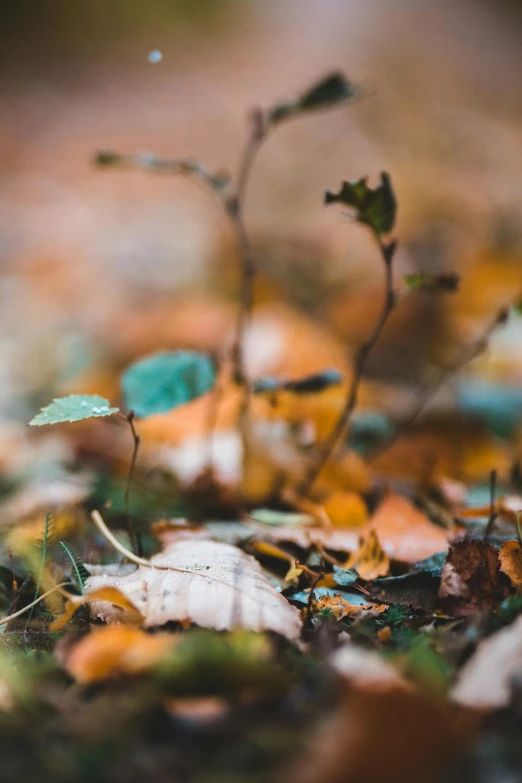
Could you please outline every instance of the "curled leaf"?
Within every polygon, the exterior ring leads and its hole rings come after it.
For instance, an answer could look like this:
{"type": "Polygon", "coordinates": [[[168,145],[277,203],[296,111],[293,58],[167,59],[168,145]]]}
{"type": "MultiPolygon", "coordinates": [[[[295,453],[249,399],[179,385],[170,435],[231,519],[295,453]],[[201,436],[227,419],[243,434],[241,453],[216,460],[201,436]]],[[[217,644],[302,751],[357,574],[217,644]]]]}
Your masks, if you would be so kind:
{"type": "Polygon", "coordinates": [[[357,92],[353,84],[339,70],[328,74],[319,81],[303,92],[297,100],[277,102],[268,112],[269,123],[275,124],[284,120],[291,116],[305,112],[331,108],[345,103],[357,97],[357,92]]]}
{"type": "Polygon", "coordinates": [[[377,578],[381,576],[386,576],[390,567],[390,562],[388,556],[381,546],[375,530],[371,529],[366,537],[361,537],[358,551],[351,556],[346,566],[348,568],[354,568],[362,579],[369,581],[377,578]]]}
{"type": "Polygon", "coordinates": [[[108,585],[102,586],[82,596],[71,596],[66,603],[63,614],[57,618],[50,626],[50,630],[54,632],[62,630],[74,614],[81,606],[98,601],[109,602],[113,607],[117,607],[121,611],[116,615],[123,620],[123,611],[128,612],[135,622],[141,622],[141,616],[139,611],[131,600],[120,590],[116,587],[108,585]]]}
{"type": "Polygon", "coordinates": [[[366,177],[354,182],[344,181],[338,194],[327,191],[325,195],[325,204],[329,204],[338,202],[354,208],[356,212],[356,219],[372,228],[378,234],[385,234],[390,232],[395,224],[397,208],[397,204],[390,177],[388,173],[382,171],[379,185],[374,189],[370,188],[366,177]]]}

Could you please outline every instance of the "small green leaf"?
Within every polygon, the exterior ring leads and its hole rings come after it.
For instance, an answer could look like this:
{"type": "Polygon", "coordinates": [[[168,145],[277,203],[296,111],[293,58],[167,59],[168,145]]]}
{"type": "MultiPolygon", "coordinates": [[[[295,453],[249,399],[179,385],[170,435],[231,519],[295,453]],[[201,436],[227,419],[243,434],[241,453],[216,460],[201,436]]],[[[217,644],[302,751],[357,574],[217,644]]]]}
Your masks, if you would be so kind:
{"type": "Polygon", "coordinates": [[[369,226],[378,234],[387,234],[392,230],[395,224],[397,208],[396,200],[390,177],[386,172],[382,172],[379,186],[375,189],[369,188],[366,177],[354,182],[343,182],[341,189],[337,195],[327,191],[325,195],[325,204],[339,202],[348,206],[355,208],[357,220],[369,226]]]}
{"type": "Polygon", "coordinates": [[[328,75],[315,84],[302,95],[299,101],[299,107],[302,111],[331,106],[351,99],[355,97],[356,93],[353,86],[339,70],[328,75]]]}
{"type": "Polygon", "coordinates": [[[123,394],[126,408],[133,411],[139,416],[148,416],[167,412],[202,395],[211,389],[215,381],[215,371],[214,364],[208,356],[194,352],[177,351],[179,352],[162,352],[142,359],[127,369],[122,377],[123,394]]]}
{"type": "Polygon", "coordinates": [[[460,278],[458,274],[454,272],[444,272],[437,275],[433,275],[422,273],[409,274],[404,276],[404,281],[410,290],[420,290],[435,293],[454,293],[458,291],[460,282],[460,278]]]}
{"type": "Polygon", "coordinates": [[[514,309],[517,314],[522,315],[522,300],[520,300],[516,305],[515,303],[514,309]]]}
{"type": "Polygon", "coordinates": [[[282,101],[275,104],[267,113],[269,123],[276,124],[301,113],[317,110],[326,109],[348,102],[357,96],[357,92],[351,82],[338,70],[329,74],[303,92],[296,100],[282,101]]]}
{"type": "Polygon", "coordinates": [[[37,426],[67,422],[78,421],[95,417],[100,417],[109,416],[118,412],[118,408],[110,407],[110,403],[104,398],[98,395],[82,394],[73,394],[66,397],[58,398],[54,399],[52,403],[43,408],[29,423],[30,425],[37,426]]]}

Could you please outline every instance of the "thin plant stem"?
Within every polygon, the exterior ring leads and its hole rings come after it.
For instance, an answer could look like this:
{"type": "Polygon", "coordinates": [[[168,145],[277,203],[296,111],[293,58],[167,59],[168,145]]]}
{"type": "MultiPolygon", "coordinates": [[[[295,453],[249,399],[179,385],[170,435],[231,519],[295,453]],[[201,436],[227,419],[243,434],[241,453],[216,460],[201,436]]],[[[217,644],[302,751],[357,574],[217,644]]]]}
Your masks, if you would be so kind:
{"type": "Polygon", "coordinates": [[[124,498],[124,506],[127,528],[132,547],[134,551],[139,557],[143,557],[143,548],[141,535],[140,531],[135,531],[130,510],[130,495],[136,462],[140,444],[140,437],[136,431],[134,424],[135,411],[130,411],[124,418],[128,424],[133,438],[133,447],[131,459],[127,476],[124,498]]]}
{"type": "Polygon", "coordinates": [[[32,602],[18,611],[0,618],[0,626],[7,624],[10,621],[30,610],[32,610],[39,602],[43,600],[51,594],[57,591],[69,599],[71,597],[63,588],[72,584],[68,582],[63,582],[63,583],[56,585],[37,598],[32,602]]]}
{"type": "Polygon", "coordinates": [[[250,133],[240,161],[235,194],[227,201],[228,212],[235,227],[239,247],[241,270],[240,299],[235,335],[231,353],[233,378],[242,388],[238,425],[242,443],[243,455],[243,481],[246,475],[249,458],[248,449],[248,422],[250,391],[245,364],[244,347],[244,337],[252,316],[254,297],[255,276],[256,272],[252,246],[244,220],[244,206],[249,183],[255,161],[268,132],[268,126],[263,111],[258,108],[252,112],[250,133]]]}
{"type": "Polygon", "coordinates": [[[301,495],[306,495],[309,491],[327,462],[334,453],[346,432],[353,412],[357,404],[359,390],[369,356],[377,342],[390,315],[396,304],[397,298],[393,286],[393,270],[392,266],[393,256],[396,249],[396,241],[386,245],[379,234],[374,233],[384,262],[385,274],[385,293],[383,305],[377,321],[371,334],[359,349],[356,356],[353,376],[341,414],[310,468],[300,489],[301,495]]]}
{"type": "Polygon", "coordinates": [[[491,533],[498,514],[496,510],[496,499],[497,477],[497,472],[494,468],[490,473],[490,512],[484,535],[484,541],[486,542],[491,533]]]}

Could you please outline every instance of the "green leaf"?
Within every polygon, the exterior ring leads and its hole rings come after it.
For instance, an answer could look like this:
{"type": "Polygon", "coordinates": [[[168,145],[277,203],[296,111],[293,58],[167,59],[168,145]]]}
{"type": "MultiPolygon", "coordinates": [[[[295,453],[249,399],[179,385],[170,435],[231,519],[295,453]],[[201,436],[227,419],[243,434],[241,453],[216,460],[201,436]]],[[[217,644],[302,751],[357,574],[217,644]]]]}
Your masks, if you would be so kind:
{"type": "Polygon", "coordinates": [[[432,275],[424,272],[405,275],[403,279],[410,290],[420,290],[435,293],[454,293],[458,291],[460,282],[460,278],[458,274],[454,272],[444,272],[437,275],[432,275]]]}
{"type": "Polygon", "coordinates": [[[311,87],[302,95],[299,101],[299,106],[300,110],[309,110],[331,106],[355,98],[356,92],[353,86],[346,78],[342,72],[337,71],[329,74],[311,87]]]}
{"type": "Polygon", "coordinates": [[[325,195],[325,204],[338,202],[354,208],[357,220],[369,226],[378,234],[387,234],[392,230],[395,224],[397,208],[396,200],[390,177],[386,172],[382,172],[379,186],[375,189],[369,188],[366,177],[354,182],[344,182],[338,194],[327,191],[325,195]]]}
{"type": "Polygon", "coordinates": [[[162,352],[141,360],[127,369],[122,377],[123,396],[126,408],[143,417],[167,412],[204,394],[213,387],[215,380],[215,371],[214,364],[208,356],[194,352],[178,351],[180,352],[162,352]]]}
{"type": "Polygon", "coordinates": [[[519,302],[515,304],[514,309],[517,314],[522,315],[522,300],[519,301],[519,302]]]}
{"type": "Polygon", "coordinates": [[[110,407],[110,403],[104,398],[98,395],[82,394],[73,394],[65,397],[53,399],[55,400],[44,408],[28,423],[33,426],[39,426],[43,425],[77,421],[97,417],[109,416],[118,412],[118,408],[110,407]]]}
{"type": "Polygon", "coordinates": [[[283,121],[292,116],[311,111],[331,108],[354,99],[358,95],[354,86],[339,70],[329,74],[303,92],[296,100],[282,101],[275,104],[267,113],[269,123],[276,124],[283,121]]]}

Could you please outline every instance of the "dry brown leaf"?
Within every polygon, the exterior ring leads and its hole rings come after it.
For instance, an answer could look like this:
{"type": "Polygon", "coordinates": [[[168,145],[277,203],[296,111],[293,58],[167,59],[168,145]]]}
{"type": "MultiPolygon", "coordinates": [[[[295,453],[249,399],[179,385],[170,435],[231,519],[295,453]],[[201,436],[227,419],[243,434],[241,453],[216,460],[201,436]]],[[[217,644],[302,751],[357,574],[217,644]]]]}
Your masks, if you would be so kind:
{"type": "MultiPolygon", "coordinates": [[[[159,626],[171,621],[187,622],[217,630],[242,629],[257,631],[269,630],[279,633],[292,641],[298,640],[301,625],[298,612],[272,585],[255,559],[234,546],[200,538],[176,540],[149,561],[153,567],[141,566],[131,574],[120,577],[108,574],[92,576],[86,581],[86,591],[90,593],[102,586],[115,586],[128,597],[143,616],[145,627],[159,626]]],[[[110,624],[121,621],[120,617],[107,602],[99,602],[92,607],[94,614],[110,624]]]]}
{"type": "Polygon", "coordinates": [[[438,595],[440,608],[447,614],[458,617],[472,614],[479,610],[491,609],[508,594],[508,578],[500,573],[500,565],[497,551],[494,546],[480,539],[467,539],[453,544],[449,550],[446,562],[443,568],[438,595]]]}
{"type": "MultiPolygon", "coordinates": [[[[370,602],[366,603],[354,603],[350,601],[346,594],[337,593],[333,595],[325,595],[318,599],[313,600],[313,608],[314,612],[320,612],[326,610],[329,612],[329,616],[337,620],[347,617],[357,617],[358,615],[371,613],[375,614],[379,614],[387,610],[388,606],[384,604],[378,604],[370,602]]],[[[337,587],[335,584],[324,584],[322,579],[317,586],[337,587]]]]}
{"type": "Polygon", "coordinates": [[[477,650],[461,670],[451,695],[454,701],[464,706],[482,709],[499,709],[509,704],[513,682],[522,675],[522,617],[519,617],[513,624],[499,631],[481,642],[477,650]]]}
{"type": "Polygon", "coordinates": [[[174,648],[178,640],[174,635],[166,633],[150,634],[140,629],[121,626],[96,628],[76,644],[65,657],[64,667],[75,680],[82,683],[97,682],[116,675],[132,675],[141,673],[155,666],[174,648]]]}
{"type": "Polygon", "coordinates": [[[508,576],[514,588],[519,592],[522,590],[522,548],[518,541],[512,540],[503,543],[499,552],[500,570],[508,576]]]}
{"type": "Polygon", "coordinates": [[[369,581],[388,574],[390,566],[390,561],[388,556],[381,546],[376,531],[370,528],[370,531],[361,537],[358,551],[353,554],[346,563],[346,568],[355,568],[362,579],[369,581]]]}
{"type": "Polygon", "coordinates": [[[382,547],[390,558],[410,563],[416,562],[448,549],[447,532],[436,526],[420,511],[407,500],[394,492],[390,492],[385,497],[368,523],[367,528],[375,530],[377,534],[382,547]]]}

